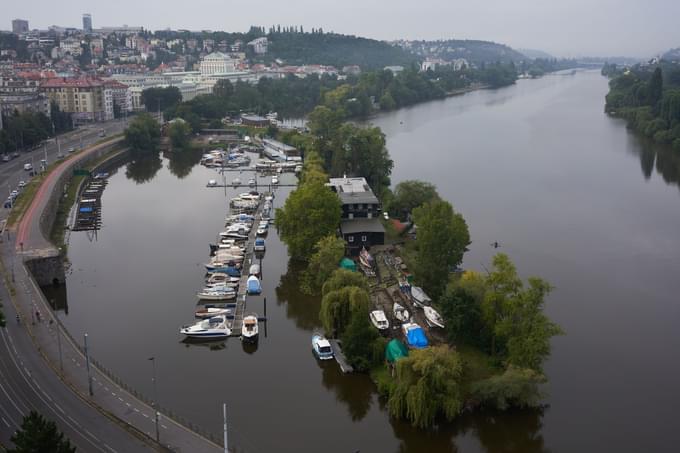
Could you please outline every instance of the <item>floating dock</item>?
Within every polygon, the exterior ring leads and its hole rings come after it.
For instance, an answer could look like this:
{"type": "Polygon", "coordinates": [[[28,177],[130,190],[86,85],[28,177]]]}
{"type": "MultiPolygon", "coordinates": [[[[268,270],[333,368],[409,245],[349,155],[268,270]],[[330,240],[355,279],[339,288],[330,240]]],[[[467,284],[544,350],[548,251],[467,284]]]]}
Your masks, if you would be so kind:
{"type": "Polygon", "coordinates": [[[339,365],[342,372],[346,374],[354,372],[353,368],[349,363],[343,353],[340,342],[336,339],[330,339],[329,341],[332,347],[335,359],[339,365]]]}

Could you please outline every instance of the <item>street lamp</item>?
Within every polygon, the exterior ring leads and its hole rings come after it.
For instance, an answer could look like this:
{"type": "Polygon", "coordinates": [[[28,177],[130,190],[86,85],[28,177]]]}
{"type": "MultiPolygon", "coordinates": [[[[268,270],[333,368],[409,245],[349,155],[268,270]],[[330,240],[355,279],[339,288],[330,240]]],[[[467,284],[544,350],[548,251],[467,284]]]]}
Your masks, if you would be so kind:
{"type": "Polygon", "coordinates": [[[154,398],[153,407],[155,415],[156,435],[156,439],[157,443],[160,443],[159,436],[159,421],[158,400],[156,378],[156,374],[155,357],[150,357],[149,359],[152,363],[152,380],[153,384],[154,398]]]}

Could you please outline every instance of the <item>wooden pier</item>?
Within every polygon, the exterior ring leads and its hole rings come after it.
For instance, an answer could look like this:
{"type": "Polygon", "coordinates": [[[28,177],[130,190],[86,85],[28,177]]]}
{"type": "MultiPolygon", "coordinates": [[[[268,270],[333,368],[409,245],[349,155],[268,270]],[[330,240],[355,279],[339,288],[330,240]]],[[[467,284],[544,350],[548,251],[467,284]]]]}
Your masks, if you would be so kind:
{"type": "Polygon", "coordinates": [[[332,347],[335,359],[339,365],[342,372],[345,373],[353,373],[353,367],[349,363],[343,353],[339,340],[335,339],[330,339],[329,341],[332,347]]]}

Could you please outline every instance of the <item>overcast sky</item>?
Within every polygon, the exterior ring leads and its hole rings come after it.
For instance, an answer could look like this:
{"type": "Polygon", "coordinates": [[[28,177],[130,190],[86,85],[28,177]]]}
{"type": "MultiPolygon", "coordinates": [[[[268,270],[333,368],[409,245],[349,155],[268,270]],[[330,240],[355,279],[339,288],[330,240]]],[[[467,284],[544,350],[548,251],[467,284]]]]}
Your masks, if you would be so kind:
{"type": "Polygon", "coordinates": [[[10,29],[12,18],[28,19],[31,28],[44,28],[53,24],[80,28],[82,12],[92,13],[94,27],[128,24],[153,29],[176,28],[245,31],[251,25],[301,25],[307,29],[321,27],[326,31],[359,35],[377,39],[431,39],[450,38],[491,40],[519,48],[529,48],[543,50],[558,56],[619,56],[648,57],[680,45],[680,0],[418,0],[187,0],[115,0],[107,2],[87,0],[0,0],[3,17],[7,23],[0,24],[0,29],[10,29]]]}

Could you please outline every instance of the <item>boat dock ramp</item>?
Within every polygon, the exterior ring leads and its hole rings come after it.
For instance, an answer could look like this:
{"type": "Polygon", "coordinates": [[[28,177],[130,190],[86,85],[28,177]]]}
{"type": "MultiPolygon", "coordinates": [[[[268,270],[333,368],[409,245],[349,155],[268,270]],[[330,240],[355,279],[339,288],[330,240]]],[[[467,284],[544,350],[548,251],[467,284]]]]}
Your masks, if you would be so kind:
{"type": "Polygon", "coordinates": [[[96,178],[88,181],[80,192],[75,215],[75,219],[71,228],[72,231],[83,231],[96,230],[101,228],[101,197],[108,181],[104,178],[96,178]]]}
{"type": "Polygon", "coordinates": [[[346,358],[342,350],[341,344],[339,340],[335,339],[329,339],[333,350],[334,357],[340,367],[341,371],[346,374],[349,373],[353,373],[353,367],[349,363],[346,358]]]}

